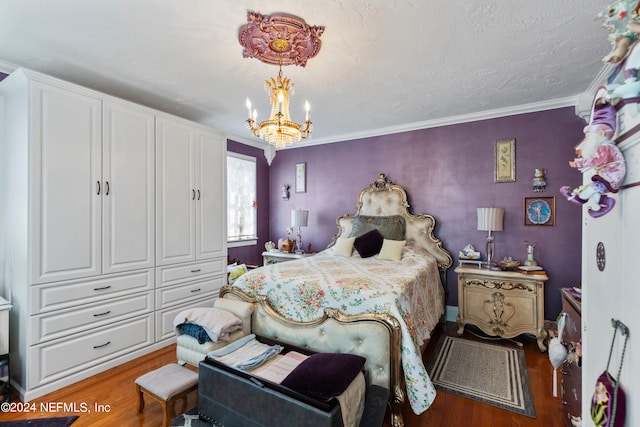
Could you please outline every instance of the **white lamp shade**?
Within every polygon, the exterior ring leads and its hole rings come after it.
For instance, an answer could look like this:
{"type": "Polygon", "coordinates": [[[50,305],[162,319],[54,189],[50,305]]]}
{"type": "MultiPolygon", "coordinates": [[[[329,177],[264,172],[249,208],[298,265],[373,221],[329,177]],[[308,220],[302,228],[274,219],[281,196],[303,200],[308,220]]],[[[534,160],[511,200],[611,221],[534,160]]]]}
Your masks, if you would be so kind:
{"type": "Polygon", "coordinates": [[[291,226],[300,227],[306,227],[308,223],[308,211],[306,210],[296,209],[298,210],[292,210],[291,213],[291,226]]]}
{"type": "Polygon", "coordinates": [[[477,227],[478,231],[503,231],[503,226],[504,208],[484,207],[486,208],[477,208],[477,220],[478,218],[477,227]]]}

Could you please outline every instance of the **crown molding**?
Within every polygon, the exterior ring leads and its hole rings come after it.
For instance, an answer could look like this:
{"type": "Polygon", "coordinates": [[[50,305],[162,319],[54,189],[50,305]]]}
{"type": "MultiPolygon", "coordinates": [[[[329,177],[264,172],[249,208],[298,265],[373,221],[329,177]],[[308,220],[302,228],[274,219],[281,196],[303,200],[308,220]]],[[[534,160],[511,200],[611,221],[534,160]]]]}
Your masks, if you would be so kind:
{"type": "Polygon", "coordinates": [[[418,130],[472,122],[548,110],[566,107],[575,105],[576,101],[575,96],[535,103],[525,104],[517,106],[480,112],[412,123],[396,126],[382,128],[372,129],[366,131],[340,135],[330,138],[308,139],[301,143],[297,143],[282,149],[285,150],[346,141],[418,130]]]}
{"type": "Polygon", "coordinates": [[[13,63],[0,59],[0,72],[7,74],[10,74],[20,67],[19,66],[13,63]]]}

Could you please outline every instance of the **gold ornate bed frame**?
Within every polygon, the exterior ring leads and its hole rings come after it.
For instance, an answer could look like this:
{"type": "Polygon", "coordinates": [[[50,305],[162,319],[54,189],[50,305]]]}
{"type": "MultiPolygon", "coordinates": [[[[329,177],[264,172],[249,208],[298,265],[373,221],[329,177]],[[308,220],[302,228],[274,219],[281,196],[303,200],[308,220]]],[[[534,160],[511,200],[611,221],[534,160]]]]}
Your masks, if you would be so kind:
{"type": "MultiPolygon", "coordinates": [[[[335,308],[325,308],[323,317],[311,322],[299,322],[286,319],[277,313],[269,304],[265,296],[252,297],[231,286],[224,286],[220,292],[220,297],[240,299],[254,304],[251,329],[255,334],[306,348],[316,352],[338,352],[359,354],[367,359],[365,366],[371,383],[387,388],[390,392],[391,422],[392,427],[400,427],[404,425],[401,409],[405,399],[405,385],[401,365],[401,335],[400,324],[396,318],[386,313],[374,314],[346,315],[335,308]]],[[[452,264],[452,257],[442,246],[442,242],[434,236],[435,220],[430,214],[414,215],[410,213],[405,189],[388,180],[384,174],[380,174],[374,183],[362,190],[359,196],[356,215],[386,216],[401,215],[406,219],[406,244],[426,248],[437,260],[443,287],[446,283],[446,271],[452,264]]],[[[340,236],[349,236],[354,216],[346,214],[337,219],[338,233],[329,244],[330,248],[340,236]]]]}

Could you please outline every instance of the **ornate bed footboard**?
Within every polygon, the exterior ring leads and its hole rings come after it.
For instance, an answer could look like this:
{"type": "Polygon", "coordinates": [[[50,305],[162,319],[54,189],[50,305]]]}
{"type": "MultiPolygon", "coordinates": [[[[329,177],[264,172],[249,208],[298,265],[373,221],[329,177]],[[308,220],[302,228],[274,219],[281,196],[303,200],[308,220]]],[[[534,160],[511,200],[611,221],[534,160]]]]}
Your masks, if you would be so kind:
{"type": "Polygon", "coordinates": [[[311,322],[299,322],[288,320],[277,313],[268,303],[266,297],[259,296],[254,298],[231,286],[224,286],[220,292],[220,298],[234,298],[253,303],[254,307],[251,329],[255,334],[319,352],[334,352],[358,354],[367,359],[365,366],[371,383],[387,388],[390,392],[391,426],[400,427],[404,425],[401,410],[405,398],[404,385],[400,359],[401,347],[401,331],[399,322],[393,316],[386,314],[345,315],[335,308],[325,308],[323,317],[311,322]]]}

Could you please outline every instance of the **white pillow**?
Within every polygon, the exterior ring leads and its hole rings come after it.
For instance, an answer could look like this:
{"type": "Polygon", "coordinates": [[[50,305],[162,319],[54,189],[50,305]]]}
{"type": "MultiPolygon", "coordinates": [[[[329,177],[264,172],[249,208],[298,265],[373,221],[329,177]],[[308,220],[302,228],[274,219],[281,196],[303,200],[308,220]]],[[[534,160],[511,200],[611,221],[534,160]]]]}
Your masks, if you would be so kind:
{"type": "Polygon", "coordinates": [[[397,261],[401,260],[402,254],[403,249],[406,244],[406,240],[401,241],[384,239],[382,247],[378,256],[378,259],[383,260],[388,260],[397,261]]]}
{"type": "Polygon", "coordinates": [[[334,246],[333,253],[338,256],[350,257],[352,253],[355,237],[344,238],[340,237],[337,240],[334,246]]]}

